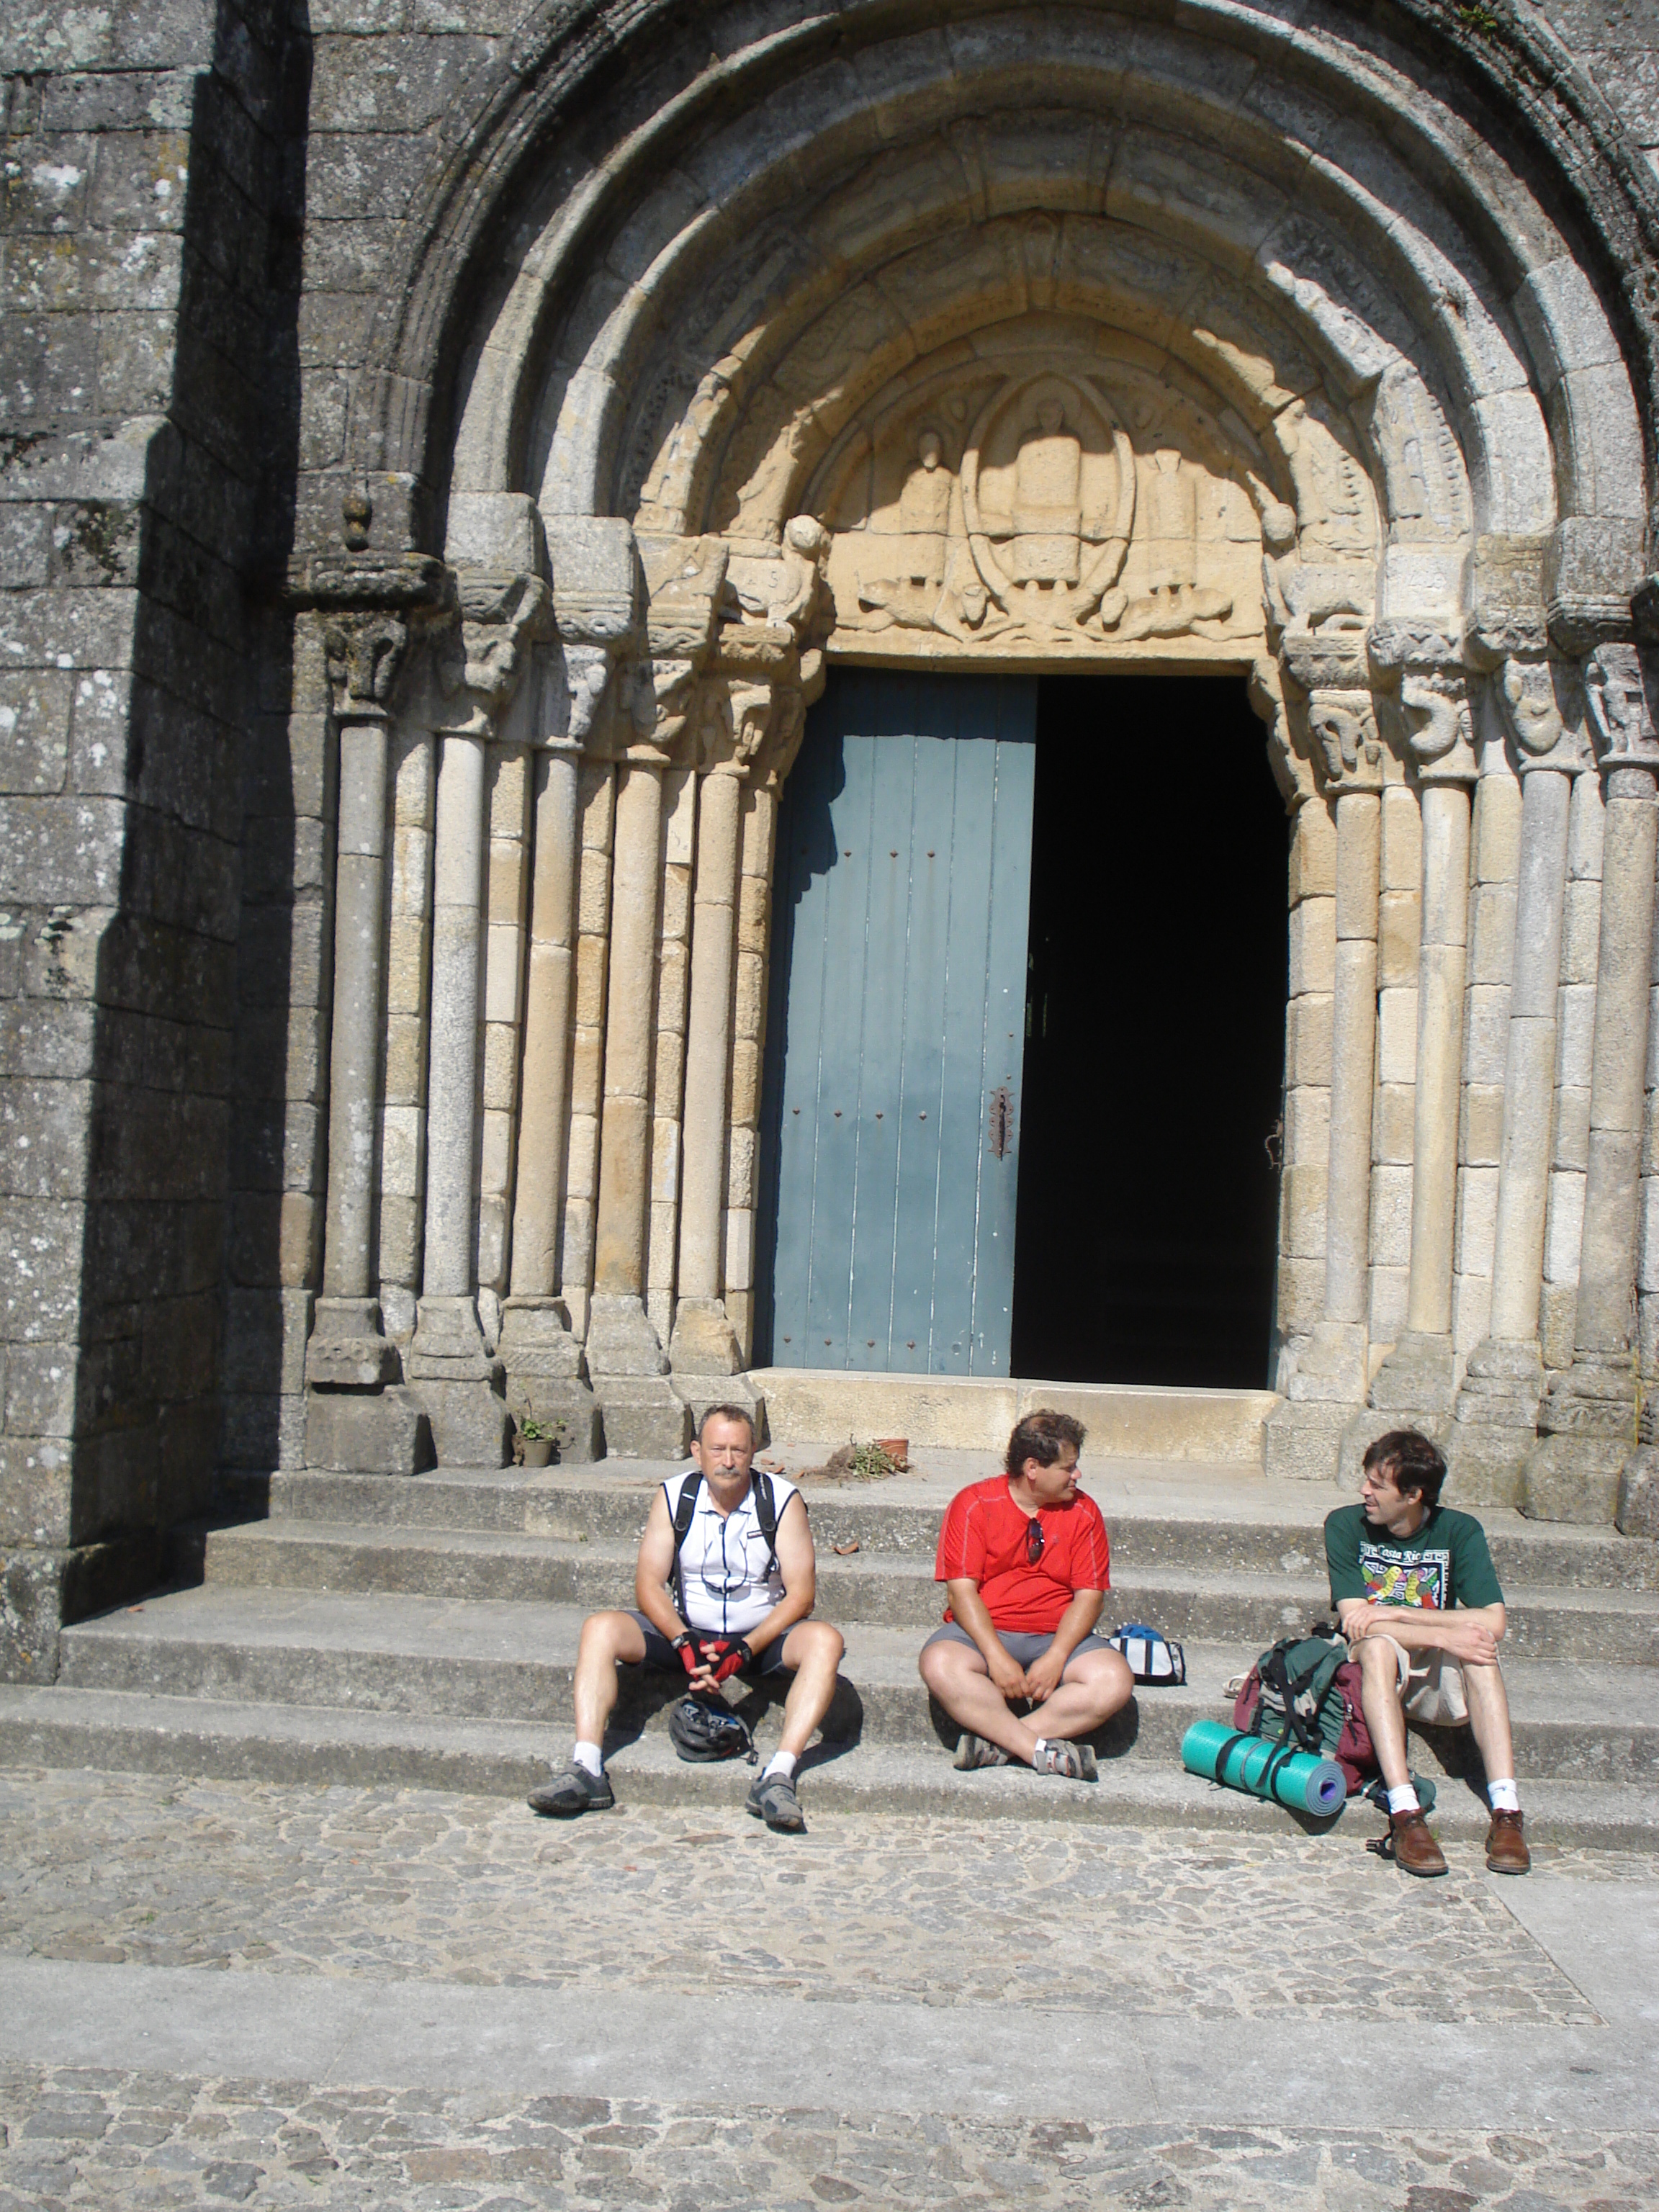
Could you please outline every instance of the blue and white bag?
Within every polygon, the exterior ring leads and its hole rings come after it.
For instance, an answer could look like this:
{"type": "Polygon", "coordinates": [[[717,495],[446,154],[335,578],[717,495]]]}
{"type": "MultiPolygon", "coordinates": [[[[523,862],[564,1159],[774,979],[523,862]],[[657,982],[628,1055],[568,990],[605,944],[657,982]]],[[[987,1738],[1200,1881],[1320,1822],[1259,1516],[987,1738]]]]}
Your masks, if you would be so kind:
{"type": "Polygon", "coordinates": [[[1124,1656],[1138,1684],[1168,1686],[1184,1685],[1186,1679],[1184,1656],[1181,1644],[1169,1641],[1154,1629],[1141,1624],[1126,1624],[1117,1628],[1104,1640],[1124,1656]]]}

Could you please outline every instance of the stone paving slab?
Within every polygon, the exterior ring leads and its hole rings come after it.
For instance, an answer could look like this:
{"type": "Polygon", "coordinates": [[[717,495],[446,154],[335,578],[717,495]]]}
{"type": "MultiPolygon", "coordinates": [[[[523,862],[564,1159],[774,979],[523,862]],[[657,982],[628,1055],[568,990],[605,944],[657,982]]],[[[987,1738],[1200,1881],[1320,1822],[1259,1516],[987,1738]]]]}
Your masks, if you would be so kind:
{"type": "Polygon", "coordinates": [[[356,2086],[311,2094],[306,2083],[69,2067],[0,2071],[0,2205],[116,2208],[298,2204],[416,2212],[556,2207],[570,2211],[823,2212],[823,2208],[1024,2207],[1060,2212],[1105,2206],[1138,2212],[1643,2212],[1659,2203],[1659,2142],[1640,2131],[1215,2128],[1156,2122],[1115,2127],[1070,2120],[904,2116],[802,2106],[789,2110],[547,2094],[530,2099],[356,2086]]]}

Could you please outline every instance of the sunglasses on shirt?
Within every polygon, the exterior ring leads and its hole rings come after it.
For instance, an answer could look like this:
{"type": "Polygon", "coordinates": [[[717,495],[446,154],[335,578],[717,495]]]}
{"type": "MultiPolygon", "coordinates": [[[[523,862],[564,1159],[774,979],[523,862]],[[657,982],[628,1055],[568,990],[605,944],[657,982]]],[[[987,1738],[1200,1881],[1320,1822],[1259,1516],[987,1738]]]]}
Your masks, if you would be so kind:
{"type": "Polygon", "coordinates": [[[1045,1545],[1045,1535],[1040,1520],[1034,1517],[1028,1523],[1026,1540],[1026,1555],[1028,1565],[1034,1566],[1042,1559],[1045,1545]]]}

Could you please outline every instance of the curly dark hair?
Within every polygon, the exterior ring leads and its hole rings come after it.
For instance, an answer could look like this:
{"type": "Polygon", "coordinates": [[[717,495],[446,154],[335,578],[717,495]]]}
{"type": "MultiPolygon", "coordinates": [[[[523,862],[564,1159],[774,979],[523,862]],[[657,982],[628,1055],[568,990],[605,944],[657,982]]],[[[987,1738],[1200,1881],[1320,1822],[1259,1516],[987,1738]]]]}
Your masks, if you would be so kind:
{"type": "Polygon", "coordinates": [[[1046,1468],[1059,1460],[1062,1448],[1068,1443],[1080,1453],[1086,1432],[1083,1425],[1071,1416],[1049,1409],[1036,1409],[1023,1418],[1012,1431],[1006,1455],[1006,1470],[1011,1477],[1019,1474],[1027,1459],[1034,1459],[1046,1468]]]}

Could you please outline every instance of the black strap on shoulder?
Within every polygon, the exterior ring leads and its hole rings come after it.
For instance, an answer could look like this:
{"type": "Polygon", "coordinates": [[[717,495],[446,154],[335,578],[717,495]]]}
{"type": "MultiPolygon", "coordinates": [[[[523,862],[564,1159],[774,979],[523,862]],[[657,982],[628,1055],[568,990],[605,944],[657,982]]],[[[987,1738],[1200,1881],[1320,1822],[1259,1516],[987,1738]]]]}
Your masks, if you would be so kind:
{"type": "Polygon", "coordinates": [[[674,1559],[673,1582],[677,1607],[683,1620],[686,1619],[681,1557],[681,1550],[690,1531],[703,1480],[702,1471],[699,1468],[684,1480],[673,1517],[674,1559]]]}
{"type": "Polygon", "coordinates": [[[769,1555],[763,1578],[769,1577],[776,1562],[776,1537],[778,1520],[775,1491],[769,1474],[757,1469],[751,1472],[751,1488],[755,1501],[757,1523],[769,1545],[769,1555]]]}

